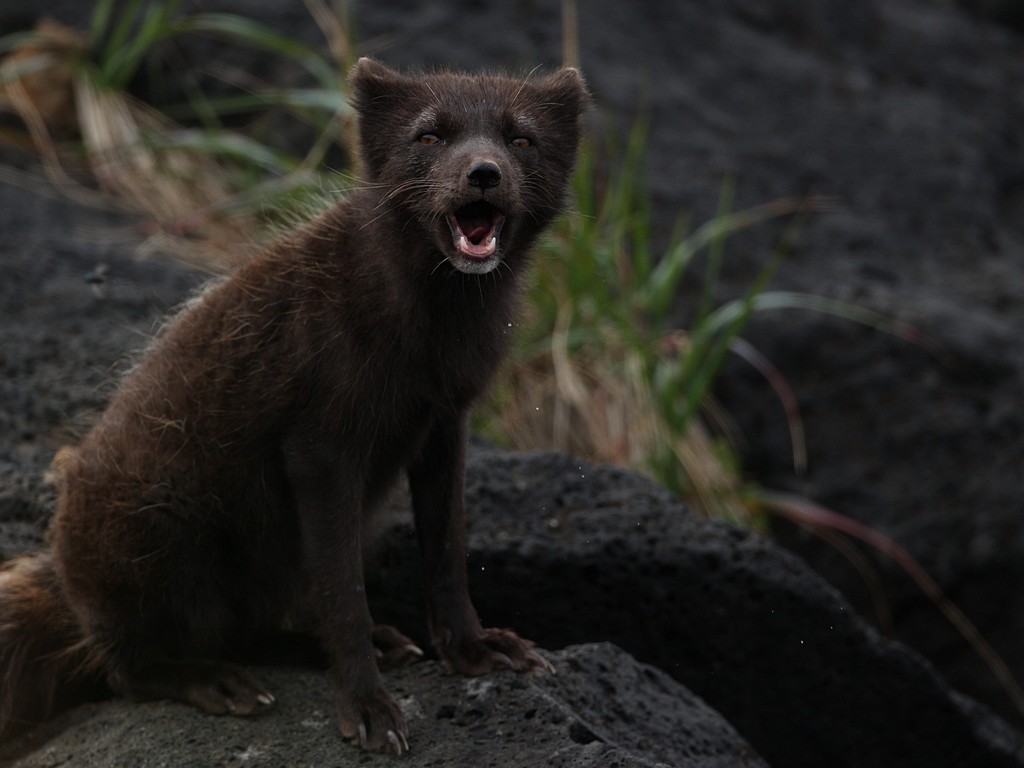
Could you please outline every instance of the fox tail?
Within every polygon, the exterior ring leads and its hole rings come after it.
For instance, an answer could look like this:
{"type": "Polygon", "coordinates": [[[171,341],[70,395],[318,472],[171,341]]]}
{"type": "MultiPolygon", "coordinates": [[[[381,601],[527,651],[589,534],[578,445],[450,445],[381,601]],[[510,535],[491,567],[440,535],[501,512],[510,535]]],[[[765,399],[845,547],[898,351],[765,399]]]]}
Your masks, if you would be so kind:
{"type": "Polygon", "coordinates": [[[15,558],[0,566],[0,744],[49,718],[63,709],[90,698],[98,686],[97,675],[88,673],[83,638],[74,615],[63,594],[51,554],[45,551],[15,558]]]}

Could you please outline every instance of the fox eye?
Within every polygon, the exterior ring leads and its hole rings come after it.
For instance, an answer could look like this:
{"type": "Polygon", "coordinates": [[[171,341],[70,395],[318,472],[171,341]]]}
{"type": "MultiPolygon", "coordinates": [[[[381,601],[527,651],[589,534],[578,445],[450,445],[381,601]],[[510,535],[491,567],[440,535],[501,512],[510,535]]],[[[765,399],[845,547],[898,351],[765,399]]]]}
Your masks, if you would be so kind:
{"type": "Polygon", "coordinates": [[[510,143],[512,147],[519,148],[526,148],[532,146],[532,142],[529,138],[525,137],[517,137],[512,139],[510,143]]]}
{"type": "Polygon", "coordinates": [[[420,135],[417,140],[420,144],[429,146],[443,143],[443,139],[436,134],[428,132],[420,135]]]}

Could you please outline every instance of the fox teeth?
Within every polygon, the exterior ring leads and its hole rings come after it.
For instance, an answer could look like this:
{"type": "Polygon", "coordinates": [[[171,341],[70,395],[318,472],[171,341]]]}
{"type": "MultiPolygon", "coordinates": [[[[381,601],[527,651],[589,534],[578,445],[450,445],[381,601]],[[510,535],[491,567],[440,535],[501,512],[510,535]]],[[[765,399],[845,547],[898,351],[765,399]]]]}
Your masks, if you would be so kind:
{"type": "Polygon", "coordinates": [[[472,245],[465,235],[459,235],[458,250],[464,253],[471,253],[475,256],[479,257],[492,255],[496,251],[497,245],[497,239],[494,235],[488,240],[486,245],[483,249],[478,245],[472,245]]]}

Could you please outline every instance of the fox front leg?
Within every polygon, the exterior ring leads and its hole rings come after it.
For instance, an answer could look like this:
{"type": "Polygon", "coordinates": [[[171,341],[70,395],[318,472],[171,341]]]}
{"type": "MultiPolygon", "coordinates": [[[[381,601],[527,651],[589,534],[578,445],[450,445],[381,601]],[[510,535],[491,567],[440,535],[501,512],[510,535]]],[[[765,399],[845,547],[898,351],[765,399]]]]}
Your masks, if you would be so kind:
{"type": "Polygon", "coordinates": [[[306,566],[312,582],[321,639],[330,661],[330,674],[335,690],[336,714],[342,736],[367,749],[401,754],[409,749],[404,717],[393,697],[385,690],[379,673],[374,642],[374,627],[367,602],[362,559],[361,477],[341,461],[325,461],[297,450],[289,456],[289,477],[301,525],[306,566]]]}
{"type": "Polygon", "coordinates": [[[534,644],[508,629],[483,628],[469,595],[466,562],[466,539],[464,505],[464,470],[468,431],[466,411],[435,416],[419,452],[409,466],[409,477],[417,534],[423,563],[430,635],[435,648],[446,666],[453,671],[472,676],[487,674],[495,669],[510,668],[522,673],[540,669],[551,670],[551,666],[534,648],[534,644]]]}

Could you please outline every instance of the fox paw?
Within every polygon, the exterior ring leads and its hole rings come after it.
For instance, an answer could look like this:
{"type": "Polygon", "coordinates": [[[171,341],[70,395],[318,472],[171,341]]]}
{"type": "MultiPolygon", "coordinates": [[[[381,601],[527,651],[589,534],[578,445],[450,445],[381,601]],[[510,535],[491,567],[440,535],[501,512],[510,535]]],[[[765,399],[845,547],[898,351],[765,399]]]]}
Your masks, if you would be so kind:
{"type": "Polygon", "coordinates": [[[141,700],[174,699],[193,706],[209,714],[244,716],[256,715],[274,704],[274,698],[258,679],[243,667],[225,662],[198,660],[166,660],[152,663],[131,674],[121,670],[107,678],[113,690],[130,699],[141,700]]]}
{"type": "Polygon", "coordinates": [[[520,637],[510,629],[487,628],[476,636],[452,643],[438,650],[448,670],[471,676],[480,676],[499,669],[511,669],[520,673],[555,672],[554,667],[537,651],[533,642],[520,637]]]}
{"type": "Polygon", "coordinates": [[[227,714],[239,716],[248,716],[260,713],[274,703],[274,697],[263,687],[262,683],[243,667],[225,663],[211,663],[191,684],[185,691],[185,699],[196,707],[212,714],[227,714]]]}
{"type": "Polygon", "coordinates": [[[408,734],[403,715],[394,699],[383,688],[369,694],[356,696],[347,695],[339,691],[336,697],[336,709],[339,726],[343,737],[348,740],[367,750],[387,752],[399,755],[409,751],[408,734]]]}
{"type": "Polygon", "coordinates": [[[405,666],[422,658],[425,653],[410,639],[393,627],[388,625],[375,625],[372,632],[372,639],[379,669],[387,670],[405,666]]]}

